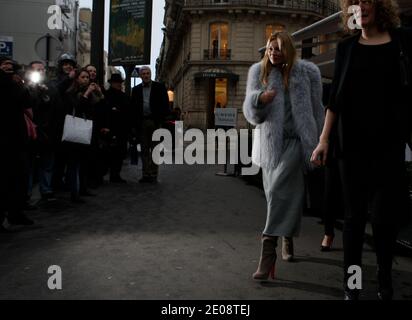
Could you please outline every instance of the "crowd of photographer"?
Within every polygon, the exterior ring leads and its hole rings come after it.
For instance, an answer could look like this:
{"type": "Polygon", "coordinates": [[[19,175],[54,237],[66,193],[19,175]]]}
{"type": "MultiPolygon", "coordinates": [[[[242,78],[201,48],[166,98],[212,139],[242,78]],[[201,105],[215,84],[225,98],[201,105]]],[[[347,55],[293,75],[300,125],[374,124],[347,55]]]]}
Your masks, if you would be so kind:
{"type": "Polygon", "coordinates": [[[111,183],[125,183],[120,174],[129,141],[137,141],[136,131],[132,130],[130,98],[122,91],[123,80],[121,74],[113,74],[109,82],[111,87],[106,90],[96,82],[96,68],[90,65],[80,69],[74,58],[68,54],[63,54],[58,61],[57,74],[51,81],[47,79],[45,64],[40,61],[33,61],[24,69],[14,61],[5,57],[0,57],[0,94],[2,102],[2,120],[0,138],[2,154],[0,158],[0,232],[8,232],[2,225],[6,217],[10,225],[30,225],[34,223],[23,212],[36,209],[30,202],[34,181],[38,182],[41,197],[44,202],[54,201],[56,192],[69,191],[73,203],[84,203],[83,196],[95,196],[88,188],[96,188],[103,183],[103,178],[109,171],[111,183]],[[67,114],[93,121],[91,140],[90,144],[79,144],[62,140],[67,114]]]}

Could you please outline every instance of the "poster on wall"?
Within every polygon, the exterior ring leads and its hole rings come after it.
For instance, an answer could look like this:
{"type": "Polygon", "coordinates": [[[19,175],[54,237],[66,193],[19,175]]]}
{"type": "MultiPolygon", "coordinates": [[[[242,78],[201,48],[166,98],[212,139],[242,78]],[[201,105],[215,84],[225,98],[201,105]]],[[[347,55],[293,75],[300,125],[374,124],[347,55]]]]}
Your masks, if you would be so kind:
{"type": "Polygon", "coordinates": [[[109,51],[109,64],[114,66],[127,65],[137,65],[150,64],[151,44],[152,7],[152,0],[111,0],[110,5],[109,51]]]}

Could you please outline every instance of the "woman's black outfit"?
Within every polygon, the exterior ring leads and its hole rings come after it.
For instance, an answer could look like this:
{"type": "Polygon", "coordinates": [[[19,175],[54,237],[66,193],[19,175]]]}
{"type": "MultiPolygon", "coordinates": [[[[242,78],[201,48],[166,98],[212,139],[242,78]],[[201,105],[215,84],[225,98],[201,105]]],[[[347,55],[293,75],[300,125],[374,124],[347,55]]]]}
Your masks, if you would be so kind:
{"type": "MultiPolygon", "coordinates": [[[[323,180],[324,185],[322,203],[322,214],[324,226],[324,235],[334,238],[335,234],[335,226],[336,218],[343,218],[343,203],[341,186],[338,162],[336,158],[333,154],[329,154],[327,163],[324,169],[323,180]]],[[[331,84],[323,84],[323,102],[325,106],[328,105],[331,88],[331,84]]],[[[336,126],[330,136],[330,141],[336,137],[336,126]]]]}
{"type": "MultiPolygon", "coordinates": [[[[80,173],[82,164],[87,157],[90,146],[76,143],[64,142],[62,145],[67,163],[67,169],[66,176],[68,184],[70,188],[72,200],[77,201],[79,197],[81,185],[84,183],[80,173]]],[[[83,92],[73,90],[66,93],[64,101],[65,103],[65,113],[69,115],[74,115],[80,118],[92,119],[92,105],[90,99],[83,96],[83,92]]]]}
{"type": "Polygon", "coordinates": [[[100,129],[96,120],[97,120],[99,111],[105,108],[106,101],[104,97],[96,92],[91,93],[89,98],[90,104],[90,108],[88,114],[89,119],[94,121],[92,137],[90,146],[87,150],[87,154],[82,161],[80,169],[80,194],[87,196],[94,196],[96,195],[88,191],[88,187],[96,188],[103,183],[101,172],[102,170],[102,161],[100,157],[99,142],[100,129]]]}
{"type": "Polygon", "coordinates": [[[108,168],[110,171],[110,182],[124,182],[120,175],[123,163],[124,160],[127,154],[127,142],[131,131],[130,100],[127,95],[120,90],[111,88],[104,92],[106,102],[103,108],[100,109],[98,115],[99,128],[105,128],[110,130],[110,132],[104,135],[100,135],[100,138],[103,151],[102,155],[105,165],[106,173],[108,168]]]}
{"type": "Polygon", "coordinates": [[[400,34],[407,54],[412,55],[412,38],[409,33],[403,30],[394,30],[390,32],[392,41],[381,45],[364,45],[359,43],[359,34],[342,41],[338,46],[335,64],[335,78],[333,82],[328,108],[337,114],[337,139],[333,144],[338,161],[341,177],[345,209],[343,237],[344,251],[345,291],[356,298],[358,292],[347,289],[348,267],[352,265],[361,266],[364,231],[369,213],[373,231],[378,267],[379,292],[388,298],[392,297],[392,283],[391,279],[392,261],[398,230],[409,214],[405,164],[405,144],[411,133],[411,99],[407,97],[409,91],[401,86],[400,63],[400,34]]]}

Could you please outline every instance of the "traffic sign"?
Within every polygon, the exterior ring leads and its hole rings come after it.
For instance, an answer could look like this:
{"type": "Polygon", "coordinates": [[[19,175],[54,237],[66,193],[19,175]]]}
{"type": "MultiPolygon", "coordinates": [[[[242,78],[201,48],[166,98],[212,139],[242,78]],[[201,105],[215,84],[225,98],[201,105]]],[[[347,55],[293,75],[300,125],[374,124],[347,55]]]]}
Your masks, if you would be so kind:
{"type": "Polygon", "coordinates": [[[49,34],[46,34],[38,39],[35,44],[35,50],[40,59],[47,62],[57,60],[60,55],[61,55],[63,51],[63,47],[61,41],[60,41],[55,37],[49,34]]]}
{"type": "Polygon", "coordinates": [[[13,37],[4,36],[0,36],[0,56],[5,56],[12,59],[13,57],[13,37]]]}

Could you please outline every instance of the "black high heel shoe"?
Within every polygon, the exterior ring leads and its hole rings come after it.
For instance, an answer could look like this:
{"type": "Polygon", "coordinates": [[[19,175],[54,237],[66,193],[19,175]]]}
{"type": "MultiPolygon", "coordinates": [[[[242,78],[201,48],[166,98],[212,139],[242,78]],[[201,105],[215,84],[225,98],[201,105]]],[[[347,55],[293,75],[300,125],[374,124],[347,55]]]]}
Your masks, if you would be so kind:
{"type": "Polygon", "coordinates": [[[331,251],[332,244],[334,239],[334,236],[331,236],[325,235],[322,242],[321,247],[321,251],[323,252],[327,252],[331,251]]]}
{"type": "Polygon", "coordinates": [[[359,290],[353,290],[345,289],[344,292],[344,301],[358,301],[359,299],[359,290]]]}

